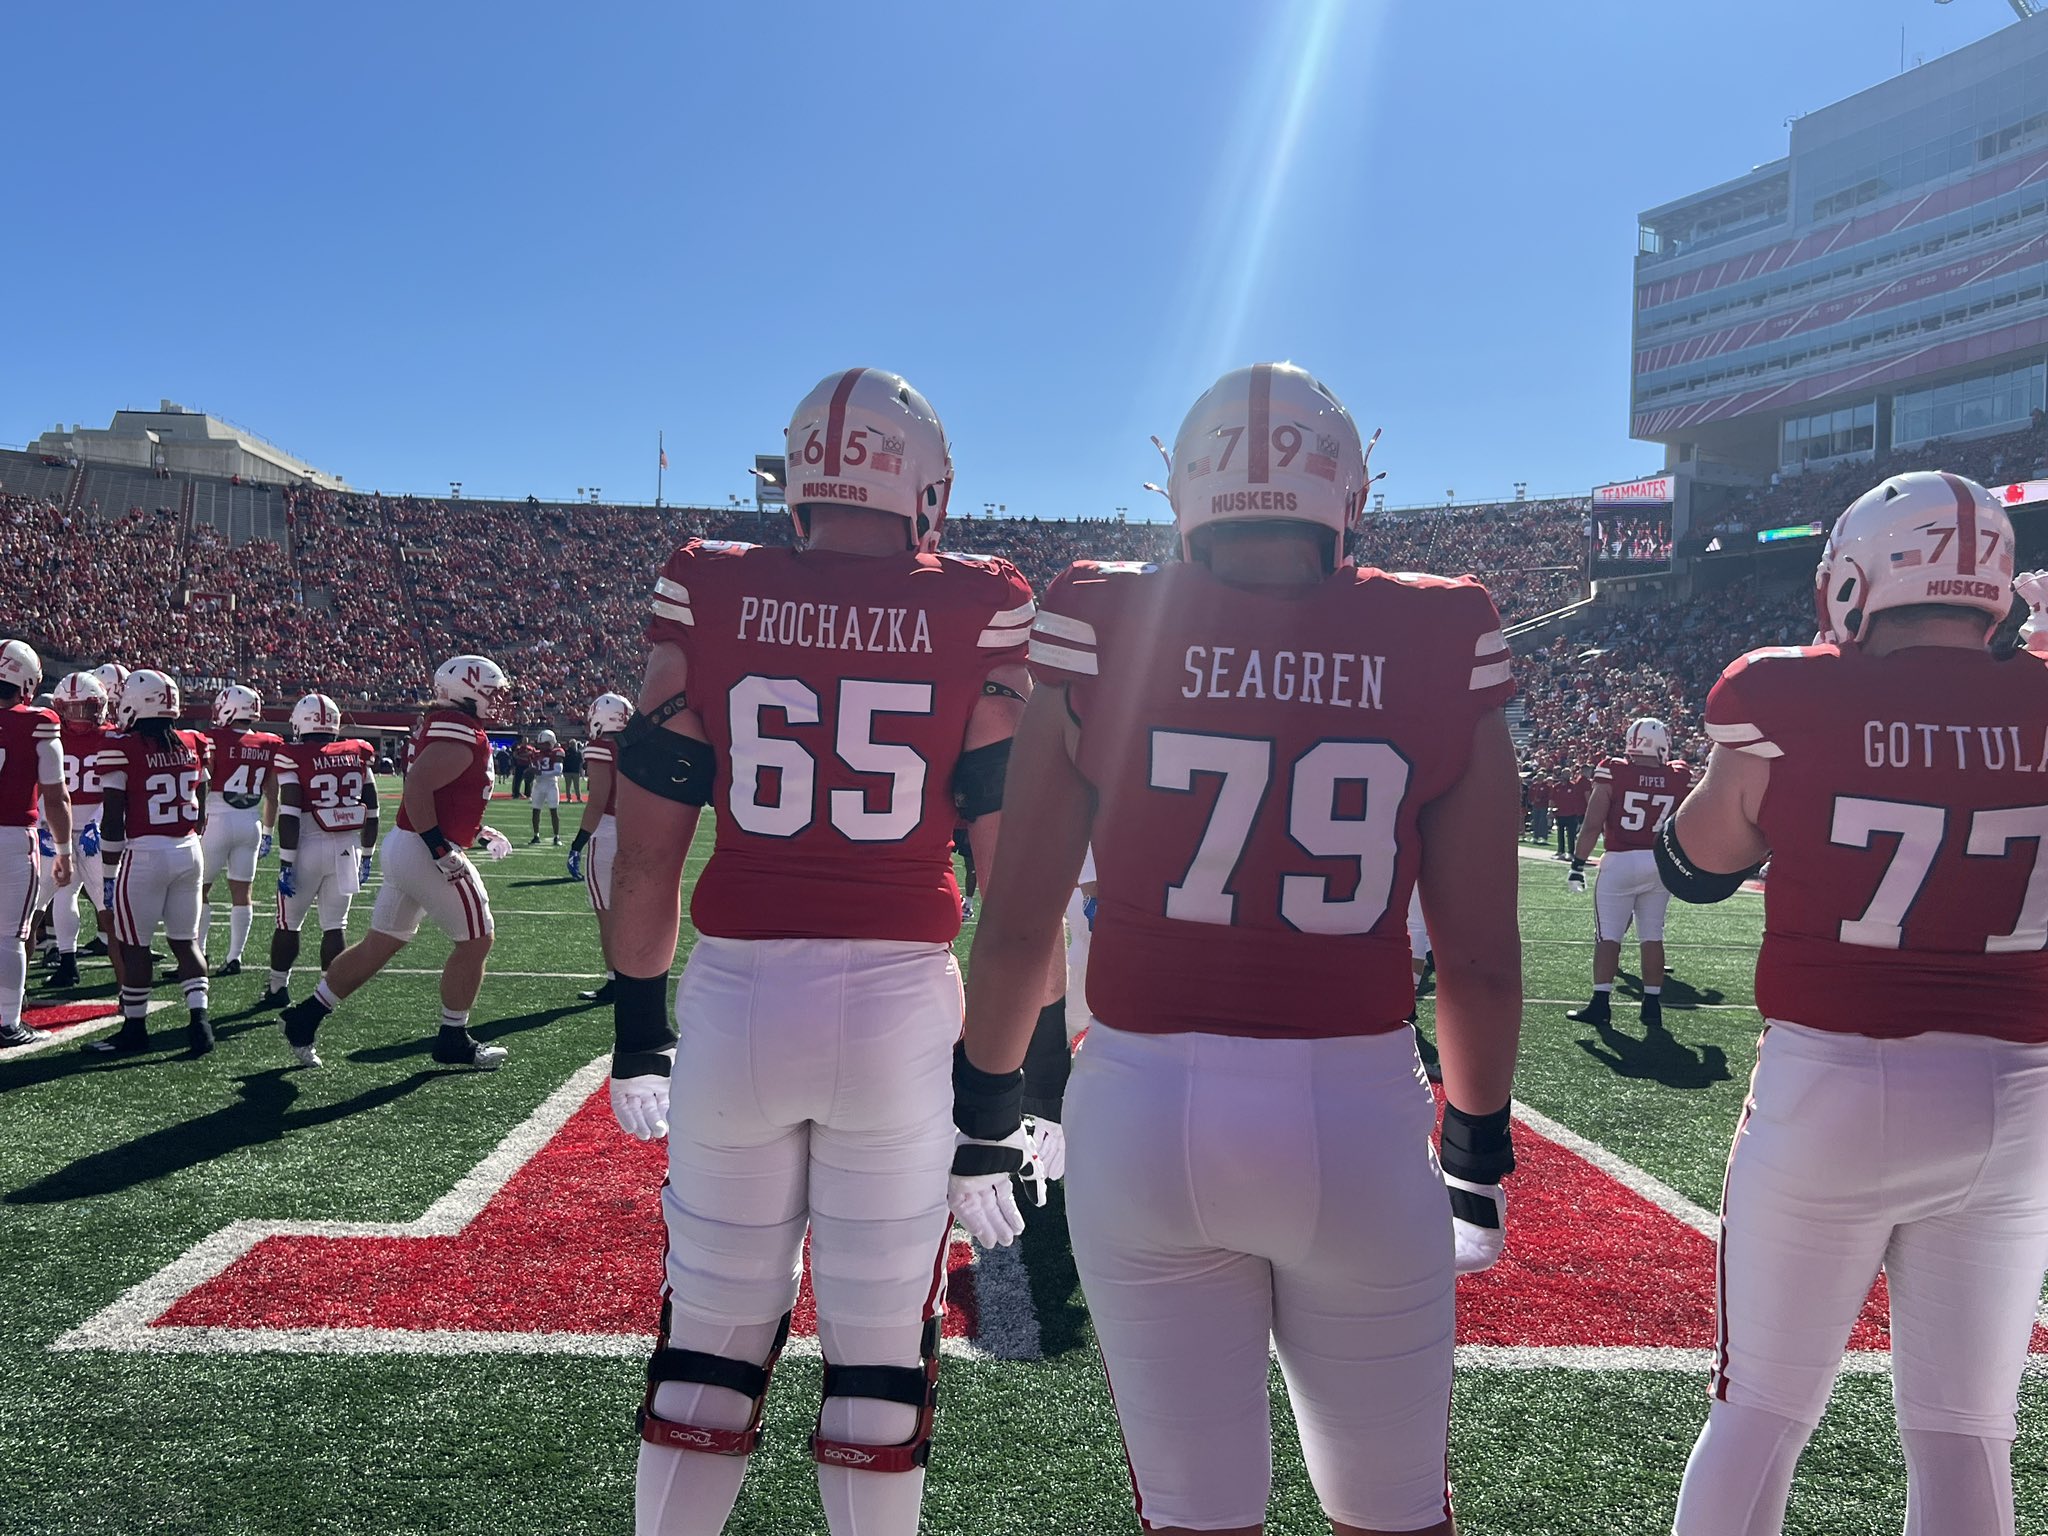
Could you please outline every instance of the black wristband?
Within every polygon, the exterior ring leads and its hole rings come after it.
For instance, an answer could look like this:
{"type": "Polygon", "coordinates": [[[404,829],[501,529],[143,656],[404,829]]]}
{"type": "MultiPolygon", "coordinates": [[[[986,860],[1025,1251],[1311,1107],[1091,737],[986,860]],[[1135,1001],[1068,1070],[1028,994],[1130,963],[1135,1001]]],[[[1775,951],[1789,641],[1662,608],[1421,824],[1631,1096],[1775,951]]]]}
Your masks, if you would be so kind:
{"type": "Polygon", "coordinates": [[[1583,874],[1586,866],[1586,859],[1574,857],[1571,861],[1570,872],[1576,874],[1583,874]]]}
{"type": "Polygon", "coordinates": [[[962,1041],[956,1043],[953,1056],[954,1124],[964,1135],[980,1140],[999,1142],[1021,1128],[1023,1113],[1024,1073],[1021,1068],[1009,1073],[991,1074],[972,1066],[962,1041]]]}
{"type": "Polygon", "coordinates": [[[1516,1168],[1511,1136],[1511,1106],[1485,1116],[1472,1116],[1446,1103],[1441,1138],[1440,1161],[1444,1174],[1476,1184],[1497,1184],[1516,1168]]]}
{"type": "Polygon", "coordinates": [[[631,977],[621,973],[613,979],[615,1045],[613,1076],[646,1075],[642,1072],[620,1072],[621,1062],[666,1051],[675,1045],[677,1038],[667,1006],[667,973],[651,977],[631,977]]]}
{"type": "Polygon", "coordinates": [[[651,1075],[665,1077],[671,1076],[672,1066],[671,1059],[667,1052],[614,1052],[611,1075],[615,1078],[627,1078],[651,1075]]]}
{"type": "Polygon", "coordinates": [[[451,850],[451,844],[437,824],[418,834],[433,858],[438,859],[445,857],[451,850]]]}
{"type": "Polygon", "coordinates": [[[1057,1122],[1062,1118],[1064,1095],[1071,1069],[1072,1057],[1066,1034],[1066,999],[1062,997],[1041,1009],[1024,1063],[1025,1085],[1022,1107],[1026,1113],[1040,1119],[1057,1122]]]}
{"type": "Polygon", "coordinates": [[[572,841],[570,849],[571,855],[579,854],[588,844],[592,838],[588,830],[579,827],[572,841]]]}

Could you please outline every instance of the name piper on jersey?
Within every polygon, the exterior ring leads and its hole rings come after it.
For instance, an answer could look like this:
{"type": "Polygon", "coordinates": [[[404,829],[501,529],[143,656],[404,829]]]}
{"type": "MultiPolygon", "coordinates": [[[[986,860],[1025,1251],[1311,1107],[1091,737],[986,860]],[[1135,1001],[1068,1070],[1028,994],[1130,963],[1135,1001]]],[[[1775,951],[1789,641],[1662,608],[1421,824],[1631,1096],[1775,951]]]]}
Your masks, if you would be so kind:
{"type": "Polygon", "coordinates": [[[1269,699],[1323,706],[1380,709],[1385,656],[1350,653],[1280,650],[1268,657],[1262,650],[1190,645],[1185,652],[1184,669],[1190,681],[1179,690],[1186,699],[1269,699]]]}
{"type": "Polygon", "coordinates": [[[2031,750],[2036,733],[2017,726],[1974,726],[1872,721],[1864,726],[1864,754],[1867,768],[1930,768],[2048,773],[2048,732],[2040,732],[2039,751],[2031,750]]]}
{"type": "Polygon", "coordinates": [[[746,596],[741,601],[738,636],[742,641],[809,648],[891,653],[930,653],[934,649],[926,610],[903,607],[870,607],[746,596]]]}

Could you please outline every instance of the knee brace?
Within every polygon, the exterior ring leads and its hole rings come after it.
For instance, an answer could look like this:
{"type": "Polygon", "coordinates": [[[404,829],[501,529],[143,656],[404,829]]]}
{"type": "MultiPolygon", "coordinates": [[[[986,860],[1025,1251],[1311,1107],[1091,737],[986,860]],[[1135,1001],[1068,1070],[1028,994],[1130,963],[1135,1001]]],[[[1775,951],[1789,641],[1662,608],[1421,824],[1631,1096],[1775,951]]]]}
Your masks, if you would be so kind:
{"type": "Polygon", "coordinates": [[[642,1440],[655,1446],[732,1457],[750,1456],[762,1439],[761,1424],[769,1382],[790,1334],[791,1314],[784,1313],[767,1360],[760,1364],[669,1346],[670,1305],[664,1301],[660,1339],[648,1365],[646,1390],[635,1420],[642,1440]],[[671,1382],[713,1386],[734,1392],[752,1401],[747,1427],[737,1430],[685,1424],[661,1418],[654,1411],[655,1392],[660,1385],[671,1382]]]}
{"type": "Polygon", "coordinates": [[[928,1461],[935,1408],[939,1361],[940,1317],[926,1320],[920,1342],[921,1367],[824,1364],[822,1396],[878,1399],[911,1407],[917,1415],[911,1439],[898,1445],[874,1446],[827,1439],[822,1432],[822,1415],[811,1444],[816,1461],[866,1471],[900,1473],[922,1469],[928,1461]]]}

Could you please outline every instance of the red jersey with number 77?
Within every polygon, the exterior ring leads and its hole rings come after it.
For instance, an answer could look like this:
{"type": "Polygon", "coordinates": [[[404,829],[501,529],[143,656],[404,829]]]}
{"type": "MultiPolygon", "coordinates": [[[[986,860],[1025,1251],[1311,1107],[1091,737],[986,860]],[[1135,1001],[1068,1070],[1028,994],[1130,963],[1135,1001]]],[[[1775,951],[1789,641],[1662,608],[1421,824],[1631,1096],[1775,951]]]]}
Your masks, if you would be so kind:
{"type": "Polygon", "coordinates": [[[1370,1034],[1402,1028],[1415,999],[1405,916],[1421,862],[1420,811],[1463,778],[1478,722],[1513,693],[1509,654],[1491,598],[1476,581],[1344,567],[1307,592],[1287,595],[1230,587],[1197,563],[1150,566],[1079,562],[1048,588],[1029,652],[1039,682],[1064,684],[1079,727],[1078,768],[1099,795],[1092,836],[1098,895],[1087,982],[1089,1011],[1116,1029],[1306,1038],[1370,1034]]]}
{"type": "Polygon", "coordinates": [[[1608,853],[1651,850],[1657,829],[1669,818],[1691,789],[1694,771],[1682,762],[1641,764],[1622,756],[1603,760],[1594,770],[1593,783],[1607,786],[1610,792],[1602,836],[1608,853]]]}
{"type": "Polygon", "coordinates": [[[1770,778],[1758,816],[1771,850],[1756,987],[1759,1010],[1768,1018],[1887,1039],[1938,1030],[2048,1044],[2048,666],[2026,652],[2001,662],[1982,649],[1914,647],[1878,658],[1851,646],[1757,650],[1729,665],[1708,698],[1707,730],[1719,747],[1767,760],[1770,778]]]}
{"type": "Polygon", "coordinates": [[[715,849],[692,895],[691,920],[702,934],[747,939],[810,937],[948,943],[960,930],[959,898],[949,851],[957,817],[952,781],[969,719],[993,668],[1023,661],[1035,609],[1030,588],[1007,560],[912,552],[877,557],[717,542],[691,542],[672,554],[656,583],[647,640],[678,645],[687,661],[688,696],[717,753],[715,849]]]}

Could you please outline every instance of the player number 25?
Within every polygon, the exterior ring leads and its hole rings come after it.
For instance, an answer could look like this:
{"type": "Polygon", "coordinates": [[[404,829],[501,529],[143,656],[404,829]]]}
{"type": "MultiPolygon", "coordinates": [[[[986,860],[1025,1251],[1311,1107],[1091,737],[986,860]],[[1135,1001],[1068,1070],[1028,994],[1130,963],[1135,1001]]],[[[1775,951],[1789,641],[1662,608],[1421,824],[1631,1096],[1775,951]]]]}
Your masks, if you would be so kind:
{"type": "MultiPolygon", "coordinates": [[[[1925,884],[1947,833],[1948,812],[1944,807],[1842,796],[1835,799],[1829,841],[1838,846],[1869,849],[1874,834],[1894,834],[1899,841],[1863,915],[1839,923],[1840,943],[1895,949],[1901,947],[1904,921],[1925,884]]],[[[2013,931],[1986,936],[1984,951],[1990,954],[2035,951],[2048,947],[2048,859],[2041,856],[2042,843],[2048,840],[2048,805],[1977,811],[1972,815],[1964,851],[1971,858],[2003,858],[2015,842],[2033,842],[2037,850],[2013,931]]]]}
{"type": "MultiPolygon", "coordinates": [[[[792,837],[806,830],[816,818],[817,760],[800,740],[762,734],[763,715],[775,711],[792,726],[816,725],[821,718],[819,694],[801,680],[750,675],[734,686],[729,697],[732,778],[729,810],[740,827],[759,836],[792,837]],[[761,770],[776,769],[781,783],[773,803],[761,802],[761,770]]],[[[838,787],[829,791],[827,813],[831,825],[853,842],[897,842],[911,834],[922,818],[928,766],[912,746],[873,740],[878,715],[930,716],[934,711],[934,687],[928,683],[845,680],[839,684],[835,749],[838,760],[856,773],[888,776],[888,805],[881,811],[868,810],[865,790],[838,787]]]]}
{"type": "MultiPolygon", "coordinates": [[[[1369,931],[1386,912],[1394,879],[1398,812],[1409,778],[1409,765],[1388,743],[1377,741],[1325,741],[1308,748],[1288,766],[1287,830],[1290,842],[1311,858],[1347,858],[1356,862],[1359,874],[1351,897],[1331,900],[1332,878],[1317,874],[1286,874],[1280,879],[1280,919],[1298,931],[1325,934],[1357,934],[1369,931]],[[1365,801],[1361,817],[1339,816],[1336,809],[1338,787],[1347,783],[1361,784],[1365,801]]],[[[1191,794],[1202,776],[1220,777],[1211,814],[1185,876],[1166,890],[1165,915],[1174,920],[1229,925],[1235,921],[1238,897],[1228,887],[1243,858],[1273,776],[1275,744],[1267,739],[1155,730],[1151,734],[1149,782],[1154,789],[1191,794]]]]}
{"type": "Polygon", "coordinates": [[[179,820],[181,808],[189,806],[194,802],[200,775],[196,772],[185,772],[177,775],[167,774],[152,775],[146,780],[145,789],[148,799],[148,812],[150,823],[158,825],[173,824],[179,820]]]}

